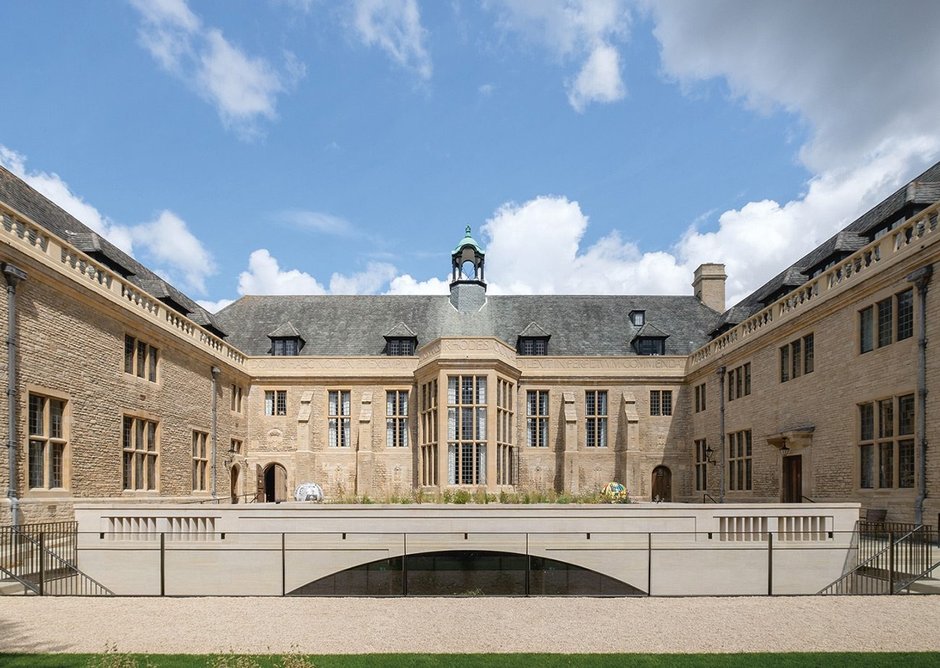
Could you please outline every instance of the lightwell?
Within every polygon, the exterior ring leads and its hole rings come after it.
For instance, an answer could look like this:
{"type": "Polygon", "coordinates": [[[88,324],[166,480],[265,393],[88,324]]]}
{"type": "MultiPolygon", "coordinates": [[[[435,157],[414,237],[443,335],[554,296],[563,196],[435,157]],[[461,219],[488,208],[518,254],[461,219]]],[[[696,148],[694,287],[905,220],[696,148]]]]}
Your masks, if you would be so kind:
{"type": "Polygon", "coordinates": [[[610,596],[645,596],[647,592],[612,577],[572,564],[542,557],[495,551],[462,550],[433,552],[383,559],[347,569],[306,584],[288,593],[298,596],[610,596]]]}

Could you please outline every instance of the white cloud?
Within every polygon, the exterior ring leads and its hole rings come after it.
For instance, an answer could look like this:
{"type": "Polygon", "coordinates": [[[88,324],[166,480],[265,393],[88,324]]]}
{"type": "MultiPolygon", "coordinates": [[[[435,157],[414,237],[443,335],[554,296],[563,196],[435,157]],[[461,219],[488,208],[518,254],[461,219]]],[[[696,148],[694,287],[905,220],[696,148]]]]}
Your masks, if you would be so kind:
{"type": "Polygon", "coordinates": [[[630,26],[630,15],[625,0],[556,0],[549,2],[532,2],[528,0],[495,0],[492,4],[498,11],[497,25],[504,30],[515,32],[548,49],[564,60],[583,60],[578,75],[566,83],[569,102],[575,110],[582,112],[590,103],[610,103],[621,99],[627,94],[620,70],[620,55],[613,43],[627,39],[630,26]]]}
{"type": "Polygon", "coordinates": [[[315,278],[304,272],[295,269],[282,271],[276,258],[273,257],[267,249],[257,249],[250,254],[248,270],[240,273],[238,284],[238,295],[278,295],[311,294],[316,295],[325,294],[325,289],[315,278]]]}
{"type": "Polygon", "coordinates": [[[329,290],[330,294],[376,294],[396,276],[397,272],[396,268],[389,263],[375,262],[369,262],[365,271],[349,275],[335,273],[331,276],[329,290]]]}
{"type": "Polygon", "coordinates": [[[449,281],[439,279],[433,277],[423,281],[419,281],[415,279],[409,274],[404,274],[395,277],[390,282],[387,294],[398,295],[446,295],[449,291],[449,281]]]}
{"type": "Polygon", "coordinates": [[[205,293],[205,279],[216,272],[216,265],[210,253],[190,231],[186,223],[172,212],[164,211],[151,222],[133,226],[120,225],[111,220],[73,191],[65,181],[55,173],[27,170],[26,157],[0,144],[0,163],[39,192],[93,230],[132,256],[143,256],[144,261],[161,265],[151,269],[171,282],[179,278],[188,288],[205,293]]]}
{"type": "Polygon", "coordinates": [[[352,225],[344,218],[323,212],[300,210],[287,210],[274,215],[277,219],[299,228],[337,236],[352,236],[357,232],[352,225]]]}
{"type": "Polygon", "coordinates": [[[414,71],[423,81],[432,77],[432,62],[424,44],[427,32],[422,25],[419,11],[416,0],[355,0],[353,24],[360,39],[368,46],[378,46],[402,67],[414,71]]]}
{"type": "Polygon", "coordinates": [[[169,267],[162,272],[173,281],[178,273],[186,285],[200,293],[205,293],[205,279],[216,272],[217,268],[212,256],[199,240],[193,235],[184,221],[171,211],[163,210],[153,221],[129,228],[130,237],[142,250],[148,261],[155,263],[156,268],[169,267]]]}
{"type": "Polygon", "coordinates": [[[226,307],[235,301],[231,299],[221,299],[217,301],[197,300],[197,303],[210,313],[214,314],[226,307]]]}
{"type": "Polygon", "coordinates": [[[589,103],[594,102],[608,103],[622,99],[626,93],[620,74],[619,55],[616,49],[609,45],[601,44],[594,49],[576,78],[568,87],[568,97],[570,105],[577,111],[582,112],[589,103]]]}
{"type": "Polygon", "coordinates": [[[667,0],[645,3],[652,14],[665,72],[687,86],[718,77],[725,80],[733,93],[755,109],[783,108],[805,120],[813,135],[800,154],[805,164],[816,174],[845,168],[891,150],[884,143],[936,137],[940,106],[940,88],[930,85],[940,67],[940,40],[936,40],[936,26],[940,24],[940,3],[926,0],[905,3],[903,10],[891,3],[866,3],[864,8],[848,2],[752,2],[744,0],[718,0],[706,3],[667,0]]]}
{"type": "Polygon", "coordinates": [[[279,70],[263,58],[249,56],[226,39],[221,30],[204,25],[183,0],[131,0],[131,4],[139,11],[143,20],[139,32],[140,41],[162,68],[184,82],[215,107],[224,125],[244,139],[251,139],[260,133],[259,119],[276,119],[277,96],[293,87],[305,74],[305,69],[293,54],[286,53],[284,66],[279,70]]]}

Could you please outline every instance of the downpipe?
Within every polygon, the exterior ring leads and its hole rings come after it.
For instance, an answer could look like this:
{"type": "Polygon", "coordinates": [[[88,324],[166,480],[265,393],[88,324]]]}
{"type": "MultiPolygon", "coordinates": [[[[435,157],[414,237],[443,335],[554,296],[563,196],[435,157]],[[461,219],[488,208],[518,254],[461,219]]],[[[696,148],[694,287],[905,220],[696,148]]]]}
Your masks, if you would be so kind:
{"type": "Polygon", "coordinates": [[[917,349],[918,353],[917,397],[917,421],[916,428],[919,439],[919,479],[914,509],[915,523],[919,525],[923,523],[924,504],[927,494],[927,465],[926,461],[928,445],[926,431],[927,388],[926,383],[926,359],[927,343],[926,310],[926,297],[930,280],[933,272],[932,265],[926,265],[912,272],[906,279],[917,288],[919,308],[917,349]]]}
{"type": "Polygon", "coordinates": [[[725,458],[724,454],[725,426],[725,394],[724,390],[726,371],[726,367],[722,366],[717,369],[719,384],[719,435],[717,452],[719,459],[719,503],[724,503],[725,497],[725,458]]]}
{"type": "Polygon", "coordinates": [[[17,488],[17,441],[17,371],[16,285],[27,278],[26,272],[13,265],[3,262],[2,271],[7,284],[7,298],[8,320],[7,329],[8,383],[7,387],[8,415],[8,488],[7,496],[10,500],[11,514],[11,523],[15,532],[19,525],[19,502],[17,488]]]}
{"type": "Polygon", "coordinates": [[[217,499],[217,455],[218,433],[217,425],[218,417],[218,401],[217,390],[218,378],[221,372],[218,367],[213,366],[211,369],[211,390],[212,394],[211,403],[211,425],[212,457],[211,474],[212,478],[211,483],[211,495],[213,499],[217,499]]]}

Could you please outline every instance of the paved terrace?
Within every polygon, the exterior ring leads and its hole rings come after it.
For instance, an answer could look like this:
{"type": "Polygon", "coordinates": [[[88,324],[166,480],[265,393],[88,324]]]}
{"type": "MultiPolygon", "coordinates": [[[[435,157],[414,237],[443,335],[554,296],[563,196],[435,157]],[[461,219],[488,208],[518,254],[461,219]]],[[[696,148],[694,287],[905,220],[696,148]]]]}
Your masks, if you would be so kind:
{"type": "Polygon", "coordinates": [[[645,653],[799,651],[940,651],[940,596],[908,596],[866,597],[644,598],[640,599],[562,598],[291,599],[277,598],[68,598],[8,597],[0,599],[0,652],[102,652],[113,645],[118,652],[163,653],[195,653],[544,652],[641,652],[645,653]]]}

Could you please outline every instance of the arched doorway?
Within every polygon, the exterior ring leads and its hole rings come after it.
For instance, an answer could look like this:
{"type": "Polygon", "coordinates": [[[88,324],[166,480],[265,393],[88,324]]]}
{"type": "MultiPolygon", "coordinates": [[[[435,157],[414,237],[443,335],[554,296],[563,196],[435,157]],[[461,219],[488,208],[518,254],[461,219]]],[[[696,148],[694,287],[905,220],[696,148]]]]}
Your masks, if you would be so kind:
{"type": "Polygon", "coordinates": [[[267,466],[264,470],[264,501],[269,502],[278,502],[288,500],[287,491],[287,475],[286,470],[281,464],[273,463],[267,466]]]}
{"type": "Polygon", "coordinates": [[[656,501],[669,502],[672,500],[671,487],[671,472],[668,467],[661,465],[654,468],[652,473],[651,500],[656,501]]]}
{"type": "Polygon", "coordinates": [[[233,465],[230,472],[230,489],[231,503],[235,504],[239,503],[241,491],[240,488],[240,467],[237,465],[233,465]]]}

